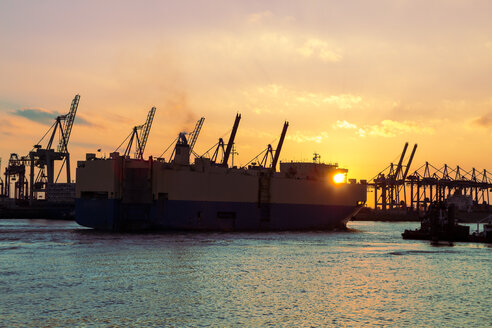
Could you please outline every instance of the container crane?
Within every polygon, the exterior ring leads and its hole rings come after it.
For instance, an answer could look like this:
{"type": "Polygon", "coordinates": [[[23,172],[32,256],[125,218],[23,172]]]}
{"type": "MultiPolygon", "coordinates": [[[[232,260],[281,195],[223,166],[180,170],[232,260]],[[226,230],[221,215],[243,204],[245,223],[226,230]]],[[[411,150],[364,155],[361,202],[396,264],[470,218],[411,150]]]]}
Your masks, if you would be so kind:
{"type": "MultiPolygon", "coordinates": [[[[62,166],[57,176],[58,178],[64,165],[66,165],[66,173],[67,183],[71,182],[70,167],[70,156],[68,150],[68,145],[80,98],[80,95],[77,94],[72,101],[70,109],[67,114],[56,117],[55,122],[47,133],[51,130],[51,135],[47,144],[46,148],[42,148],[39,142],[34,147],[35,150],[29,153],[29,158],[31,162],[31,172],[32,174],[35,166],[39,168],[43,171],[46,166],[47,174],[47,182],[51,183],[55,182],[54,173],[54,160],[63,160],[62,166]],[[59,139],[57,150],[52,149],[54,138],[58,131],[59,139]]],[[[31,179],[31,181],[35,175],[33,173],[31,179]]],[[[44,137],[39,141],[41,142],[44,137]]]]}
{"type": "Polygon", "coordinates": [[[11,185],[11,182],[15,182],[14,187],[13,199],[25,199],[27,195],[28,185],[25,175],[26,158],[18,156],[19,155],[15,153],[11,153],[9,160],[8,165],[5,170],[5,175],[4,196],[9,197],[11,193],[10,189],[11,185]]]}
{"type": "Polygon", "coordinates": [[[71,183],[70,164],[70,155],[68,151],[68,145],[71,133],[79,103],[80,95],[77,94],[72,101],[69,112],[67,114],[56,117],[55,122],[36,145],[25,159],[26,164],[30,166],[30,200],[34,200],[34,192],[45,192],[48,184],[56,183],[64,166],[66,166],[66,179],[67,183],[71,183]],[[56,160],[61,160],[62,164],[56,178],[54,174],[55,165],[54,164],[56,160]],[[51,130],[51,135],[45,148],[42,147],[40,143],[48,135],[51,130]],[[56,152],[52,147],[58,131],[59,139],[56,152]],[[35,183],[35,166],[39,169],[35,183]]]}
{"type": "MultiPolygon", "coordinates": [[[[72,102],[70,110],[68,114],[59,117],[60,120],[63,120],[63,124],[60,125],[61,135],[57,149],[58,152],[67,153],[68,155],[68,141],[69,141],[77,110],[80,98],[80,95],[76,95],[72,102]]],[[[58,117],[57,120],[58,122],[58,117]]]]}
{"type": "Polygon", "coordinates": [[[414,176],[408,176],[409,171],[417,148],[417,144],[414,145],[408,161],[406,165],[403,164],[406,152],[409,144],[406,142],[397,165],[391,163],[389,166],[389,171],[384,170],[374,177],[372,186],[374,191],[375,207],[379,207],[384,210],[403,207],[407,197],[406,183],[410,182],[410,193],[413,194],[413,182],[418,177],[414,176]],[[381,194],[377,195],[379,190],[381,190],[381,194]],[[403,190],[403,195],[400,194],[403,190]]]}

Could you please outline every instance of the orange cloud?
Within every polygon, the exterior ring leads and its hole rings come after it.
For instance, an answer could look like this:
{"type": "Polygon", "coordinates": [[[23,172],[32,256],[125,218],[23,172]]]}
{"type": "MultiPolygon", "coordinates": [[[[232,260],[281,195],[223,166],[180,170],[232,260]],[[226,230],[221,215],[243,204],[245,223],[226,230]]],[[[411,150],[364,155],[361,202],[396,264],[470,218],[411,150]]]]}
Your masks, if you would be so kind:
{"type": "Polygon", "coordinates": [[[487,129],[492,127],[492,114],[488,113],[476,118],[472,119],[470,123],[471,125],[483,128],[487,128],[487,129]]]}
{"type": "Polygon", "coordinates": [[[419,122],[409,121],[402,121],[384,120],[380,122],[382,123],[371,125],[357,126],[356,124],[348,122],[344,120],[345,121],[338,121],[332,126],[336,129],[354,129],[360,137],[372,136],[385,137],[394,137],[405,133],[428,134],[434,134],[434,128],[425,125],[419,122]]]}
{"type": "Polygon", "coordinates": [[[301,47],[297,48],[298,53],[305,57],[309,57],[318,58],[324,61],[337,62],[341,60],[342,58],[341,54],[333,49],[327,42],[316,38],[310,38],[305,41],[301,47]]]}
{"type": "Polygon", "coordinates": [[[273,16],[271,12],[269,11],[263,11],[261,12],[253,13],[248,15],[247,17],[247,21],[251,23],[257,23],[269,18],[273,16]]]}
{"type": "Polygon", "coordinates": [[[328,138],[328,133],[324,131],[318,134],[314,134],[310,132],[304,131],[295,131],[295,132],[288,134],[286,138],[287,140],[291,140],[297,143],[311,142],[319,143],[323,142],[323,140],[328,138]]]}

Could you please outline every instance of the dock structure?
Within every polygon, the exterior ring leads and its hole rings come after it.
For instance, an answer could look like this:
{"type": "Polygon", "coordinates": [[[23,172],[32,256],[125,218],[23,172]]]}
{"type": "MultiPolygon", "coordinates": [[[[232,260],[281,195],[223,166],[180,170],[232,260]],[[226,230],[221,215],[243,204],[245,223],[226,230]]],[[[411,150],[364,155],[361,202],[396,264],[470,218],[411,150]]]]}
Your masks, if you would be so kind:
{"type": "Polygon", "coordinates": [[[408,147],[408,143],[406,143],[403,150],[397,165],[392,163],[382,171],[377,174],[374,178],[370,180],[368,184],[370,188],[374,193],[374,200],[375,208],[384,209],[382,210],[406,207],[407,191],[405,187],[405,184],[417,147],[416,143],[414,146],[410,156],[406,165],[403,164],[406,152],[408,147]]]}
{"type": "Polygon", "coordinates": [[[440,202],[459,197],[469,200],[472,207],[481,207],[488,210],[490,202],[490,193],[492,186],[492,179],[486,169],[480,170],[474,169],[466,170],[459,166],[453,167],[445,164],[439,168],[427,162],[416,169],[413,173],[409,174],[410,167],[417,147],[415,144],[406,165],[403,165],[408,143],[406,143],[397,165],[392,163],[367,183],[374,194],[374,208],[382,210],[404,210],[411,212],[423,213],[427,210],[429,205],[435,202],[440,202]]]}
{"type": "Polygon", "coordinates": [[[406,184],[410,187],[410,207],[418,210],[425,210],[430,203],[444,201],[454,196],[466,196],[473,201],[474,206],[488,207],[490,200],[490,190],[492,187],[492,179],[488,176],[488,172],[484,169],[479,171],[473,167],[469,172],[458,166],[452,168],[445,163],[440,169],[427,162],[407,178],[406,184]]]}
{"type": "Polygon", "coordinates": [[[79,102],[80,96],[75,95],[68,113],[64,115],[57,116],[53,124],[43,136],[25,156],[20,156],[16,153],[11,153],[8,163],[4,171],[5,180],[0,191],[0,198],[5,199],[11,198],[20,203],[28,201],[30,204],[37,199],[49,199],[50,191],[58,190],[60,186],[58,181],[63,168],[66,172],[66,183],[64,183],[63,190],[69,187],[74,191],[74,185],[71,180],[70,169],[70,154],[68,150],[68,145],[79,102]],[[55,162],[61,162],[58,172],[55,172],[55,162]],[[44,146],[40,144],[47,136],[50,136],[44,146]]]}

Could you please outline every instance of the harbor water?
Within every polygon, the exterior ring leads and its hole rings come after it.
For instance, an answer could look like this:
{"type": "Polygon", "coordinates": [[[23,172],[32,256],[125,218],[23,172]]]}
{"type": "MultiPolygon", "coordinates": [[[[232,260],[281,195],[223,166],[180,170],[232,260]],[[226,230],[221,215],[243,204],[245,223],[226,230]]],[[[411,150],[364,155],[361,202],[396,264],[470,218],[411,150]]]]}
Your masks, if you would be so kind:
{"type": "Polygon", "coordinates": [[[161,327],[258,327],[262,326],[305,327],[491,327],[492,285],[492,246],[485,244],[460,243],[433,246],[428,242],[401,239],[401,231],[417,228],[418,223],[349,222],[350,231],[281,233],[173,233],[127,234],[102,233],[80,227],[75,222],[32,220],[0,220],[0,327],[130,326],[161,327]]]}

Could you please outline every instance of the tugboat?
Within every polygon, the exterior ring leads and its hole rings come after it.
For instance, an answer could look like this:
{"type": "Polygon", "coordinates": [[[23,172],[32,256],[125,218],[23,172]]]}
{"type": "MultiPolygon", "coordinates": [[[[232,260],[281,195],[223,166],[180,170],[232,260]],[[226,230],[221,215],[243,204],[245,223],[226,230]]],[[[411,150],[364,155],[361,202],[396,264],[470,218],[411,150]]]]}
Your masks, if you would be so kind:
{"type": "Polygon", "coordinates": [[[466,241],[470,241],[470,227],[457,224],[455,220],[455,208],[453,204],[448,206],[443,202],[435,202],[430,205],[426,214],[421,221],[421,228],[414,230],[405,230],[402,234],[403,239],[430,240],[434,242],[441,241],[447,241],[451,242],[455,241],[459,242],[466,241]]]}
{"type": "Polygon", "coordinates": [[[492,243],[492,223],[490,222],[484,225],[483,237],[485,238],[485,242],[490,243],[492,243]]]}
{"type": "Polygon", "coordinates": [[[457,242],[469,242],[492,243],[492,224],[491,222],[484,224],[484,230],[479,233],[477,227],[477,231],[470,235],[470,227],[468,226],[460,225],[456,223],[455,208],[455,204],[447,204],[444,202],[434,202],[429,207],[427,212],[421,221],[421,228],[414,230],[405,230],[402,234],[403,239],[425,240],[429,240],[436,244],[440,241],[457,242]]]}

